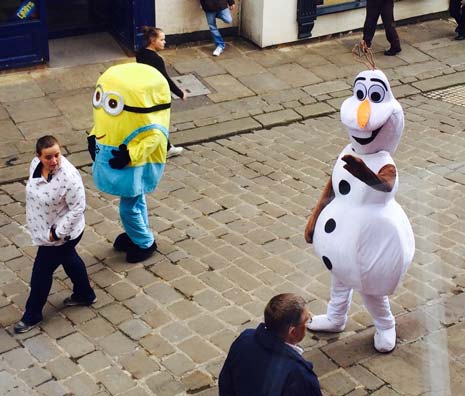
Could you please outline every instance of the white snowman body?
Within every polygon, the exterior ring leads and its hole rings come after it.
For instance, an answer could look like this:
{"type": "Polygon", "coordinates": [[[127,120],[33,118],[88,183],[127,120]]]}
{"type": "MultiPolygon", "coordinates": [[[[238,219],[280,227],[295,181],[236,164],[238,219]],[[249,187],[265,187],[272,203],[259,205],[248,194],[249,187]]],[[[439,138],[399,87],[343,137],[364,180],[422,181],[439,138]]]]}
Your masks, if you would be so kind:
{"type": "Polygon", "coordinates": [[[316,223],[313,241],[315,251],[335,277],[346,285],[365,294],[382,296],[392,294],[411,263],[414,253],[414,236],[406,214],[395,200],[395,196],[398,186],[398,176],[391,192],[378,191],[356,178],[344,168],[345,163],[341,158],[345,155],[352,155],[359,158],[376,174],[386,165],[395,165],[388,151],[380,151],[370,154],[356,154],[350,143],[340,154],[333,169],[332,182],[335,197],[321,212],[316,223]]]}

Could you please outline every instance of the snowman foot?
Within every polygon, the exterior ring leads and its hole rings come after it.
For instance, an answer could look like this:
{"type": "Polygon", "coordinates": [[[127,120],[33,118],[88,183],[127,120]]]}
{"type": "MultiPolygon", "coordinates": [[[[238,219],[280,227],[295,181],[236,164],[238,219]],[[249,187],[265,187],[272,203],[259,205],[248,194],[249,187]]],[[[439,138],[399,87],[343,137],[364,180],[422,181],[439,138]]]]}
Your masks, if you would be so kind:
{"type": "Polygon", "coordinates": [[[395,327],[386,330],[382,330],[376,329],[374,337],[374,346],[377,351],[382,353],[386,353],[390,352],[395,348],[396,344],[396,332],[395,327]]]}
{"type": "Polygon", "coordinates": [[[329,319],[327,315],[315,315],[306,325],[307,329],[312,331],[331,332],[342,332],[345,327],[345,322],[342,323],[329,319]]]}

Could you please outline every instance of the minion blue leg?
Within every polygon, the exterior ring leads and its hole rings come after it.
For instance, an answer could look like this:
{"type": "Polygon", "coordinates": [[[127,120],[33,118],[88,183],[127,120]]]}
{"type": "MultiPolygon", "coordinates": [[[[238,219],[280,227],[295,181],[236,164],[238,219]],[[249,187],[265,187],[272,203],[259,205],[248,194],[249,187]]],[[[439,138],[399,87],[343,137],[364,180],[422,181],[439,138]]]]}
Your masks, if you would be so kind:
{"type": "Polygon", "coordinates": [[[150,227],[145,196],[144,194],[133,197],[120,197],[120,216],[124,229],[131,240],[138,246],[143,249],[149,248],[154,243],[154,237],[150,227]]]}

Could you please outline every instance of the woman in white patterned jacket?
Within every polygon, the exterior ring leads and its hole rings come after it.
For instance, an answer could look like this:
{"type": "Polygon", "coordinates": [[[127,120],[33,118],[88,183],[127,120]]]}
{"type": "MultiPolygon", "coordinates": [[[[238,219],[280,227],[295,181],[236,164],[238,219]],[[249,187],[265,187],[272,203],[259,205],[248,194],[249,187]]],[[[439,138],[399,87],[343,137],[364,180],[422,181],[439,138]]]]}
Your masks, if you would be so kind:
{"type": "Polygon", "coordinates": [[[37,156],[31,162],[29,173],[29,179],[26,186],[26,218],[27,226],[32,238],[33,244],[38,246],[37,254],[34,262],[31,279],[31,288],[24,315],[14,327],[15,333],[24,333],[35,327],[42,319],[42,311],[50,291],[53,279],[53,274],[59,265],[63,265],[65,271],[73,283],[73,294],[64,300],[64,306],[83,305],[90,305],[96,301],[96,296],[89,282],[85,264],[77,253],[75,247],[81,239],[85,225],[84,213],[86,204],[84,187],[78,170],[65,158],[61,156],[60,143],[52,136],[43,136],[36,142],[36,150],[37,156]]]}

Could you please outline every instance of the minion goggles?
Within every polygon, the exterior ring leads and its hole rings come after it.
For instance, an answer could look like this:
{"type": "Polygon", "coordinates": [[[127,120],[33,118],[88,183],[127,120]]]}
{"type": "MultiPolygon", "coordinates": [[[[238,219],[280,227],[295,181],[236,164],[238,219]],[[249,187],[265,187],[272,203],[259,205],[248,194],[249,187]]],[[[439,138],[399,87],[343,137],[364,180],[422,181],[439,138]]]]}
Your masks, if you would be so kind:
{"type": "Polygon", "coordinates": [[[150,113],[163,110],[170,108],[171,103],[166,103],[153,106],[149,107],[137,107],[125,105],[123,97],[118,93],[114,91],[110,91],[104,92],[101,85],[97,85],[96,89],[93,96],[93,107],[97,109],[101,107],[105,110],[105,112],[113,116],[117,116],[124,110],[129,112],[138,113],[150,113]]]}

